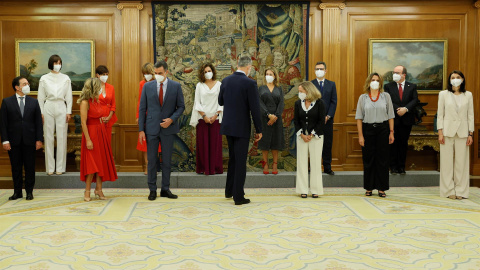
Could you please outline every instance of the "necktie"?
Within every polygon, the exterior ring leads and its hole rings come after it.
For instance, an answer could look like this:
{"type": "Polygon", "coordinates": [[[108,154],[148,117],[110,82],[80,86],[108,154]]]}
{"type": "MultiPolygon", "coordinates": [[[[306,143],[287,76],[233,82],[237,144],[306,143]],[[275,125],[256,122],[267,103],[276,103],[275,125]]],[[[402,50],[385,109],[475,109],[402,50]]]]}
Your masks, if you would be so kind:
{"type": "Polygon", "coordinates": [[[163,106],[163,83],[160,84],[159,99],[160,105],[163,106]]]}
{"type": "Polygon", "coordinates": [[[321,81],[320,82],[320,91],[323,96],[323,83],[325,82],[321,81]]]}
{"type": "Polygon", "coordinates": [[[402,84],[399,84],[398,88],[399,92],[400,100],[402,100],[403,94],[402,84]]]}
{"type": "Polygon", "coordinates": [[[24,111],[24,100],[23,102],[24,97],[19,97],[20,99],[20,109],[22,117],[23,117],[24,111]]]}

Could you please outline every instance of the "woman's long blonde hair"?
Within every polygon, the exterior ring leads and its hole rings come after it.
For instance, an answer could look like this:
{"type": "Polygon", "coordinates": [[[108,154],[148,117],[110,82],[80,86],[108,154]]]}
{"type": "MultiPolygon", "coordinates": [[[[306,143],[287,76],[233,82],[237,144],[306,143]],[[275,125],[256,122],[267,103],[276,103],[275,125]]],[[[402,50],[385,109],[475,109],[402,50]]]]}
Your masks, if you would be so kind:
{"type": "Polygon", "coordinates": [[[374,76],[378,76],[379,78],[379,89],[378,89],[380,93],[384,91],[383,86],[383,77],[378,74],[379,73],[373,72],[368,76],[366,80],[363,88],[364,92],[364,93],[369,94],[370,92],[370,84],[373,77],[374,76]]]}
{"type": "Polygon", "coordinates": [[[101,88],[101,83],[99,79],[97,78],[88,78],[85,82],[77,103],[79,104],[84,100],[89,101],[90,99],[97,100],[99,96],[101,88]]]}
{"type": "Polygon", "coordinates": [[[310,101],[311,102],[321,99],[321,94],[319,90],[317,89],[313,83],[309,81],[305,81],[305,82],[300,83],[300,86],[307,92],[306,95],[306,100],[310,101]]]}

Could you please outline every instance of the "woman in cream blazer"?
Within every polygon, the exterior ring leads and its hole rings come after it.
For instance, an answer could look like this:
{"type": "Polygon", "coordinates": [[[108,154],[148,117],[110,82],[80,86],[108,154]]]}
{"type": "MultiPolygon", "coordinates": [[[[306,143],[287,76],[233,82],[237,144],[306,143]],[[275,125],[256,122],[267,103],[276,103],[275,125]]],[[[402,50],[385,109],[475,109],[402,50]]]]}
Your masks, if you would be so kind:
{"type": "Polygon", "coordinates": [[[440,147],[440,193],[441,197],[447,197],[451,199],[461,199],[468,198],[469,192],[469,147],[473,142],[474,120],[473,101],[473,97],[471,92],[465,90],[465,77],[461,71],[454,70],[450,75],[447,90],[440,91],[438,100],[437,123],[440,147]]]}

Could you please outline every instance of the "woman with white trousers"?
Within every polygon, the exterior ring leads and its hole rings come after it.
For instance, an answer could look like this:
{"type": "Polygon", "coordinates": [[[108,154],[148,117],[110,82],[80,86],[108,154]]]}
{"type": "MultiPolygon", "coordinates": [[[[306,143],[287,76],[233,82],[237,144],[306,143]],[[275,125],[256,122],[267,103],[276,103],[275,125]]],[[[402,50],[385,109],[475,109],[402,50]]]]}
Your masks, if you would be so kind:
{"type": "Polygon", "coordinates": [[[297,137],[297,165],[296,188],[296,193],[300,194],[301,198],[307,198],[309,189],[308,172],[308,158],[310,155],[310,190],[313,198],[318,198],[319,195],[323,195],[322,166],[322,155],[324,135],[325,119],[326,115],[325,106],[321,98],[321,94],[312,82],[303,82],[298,86],[299,98],[295,103],[294,112],[294,120],[295,130],[297,137]]]}
{"type": "Polygon", "coordinates": [[[437,124],[439,137],[440,149],[440,196],[452,199],[466,199],[469,195],[469,174],[470,170],[469,161],[469,148],[473,142],[474,120],[473,97],[471,92],[465,90],[465,77],[461,71],[454,70],[449,77],[447,89],[440,92],[438,99],[437,124]]]}
{"type": "Polygon", "coordinates": [[[40,78],[38,93],[38,100],[40,107],[44,124],[45,157],[46,171],[49,176],[55,174],[60,175],[66,171],[66,155],[68,123],[71,117],[72,105],[72,93],[71,80],[67,75],[60,73],[62,65],[62,59],[57,55],[53,55],[49,58],[48,67],[51,71],[40,78]],[[54,157],[54,134],[56,134],[57,146],[56,161],[54,157]]]}

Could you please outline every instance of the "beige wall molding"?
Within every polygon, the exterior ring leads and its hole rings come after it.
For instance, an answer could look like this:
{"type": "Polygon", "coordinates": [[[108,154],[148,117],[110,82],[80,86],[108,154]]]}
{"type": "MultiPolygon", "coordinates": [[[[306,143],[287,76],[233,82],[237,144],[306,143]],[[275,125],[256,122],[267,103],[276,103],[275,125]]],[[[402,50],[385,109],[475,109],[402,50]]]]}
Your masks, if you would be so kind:
{"type": "Polygon", "coordinates": [[[319,5],[319,9],[323,10],[328,8],[331,9],[338,9],[343,10],[346,6],[346,4],[344,3],[322,3],[319,5]]]}
{"type": "Polygon", "coordinates": [[[143,5],[141,2],[142,1],[119,1],[119,3],[117,5],[117,9],[122,10],[125,8],[135,8],[139,10],[142,10],[144,6],[143,5]]]}

